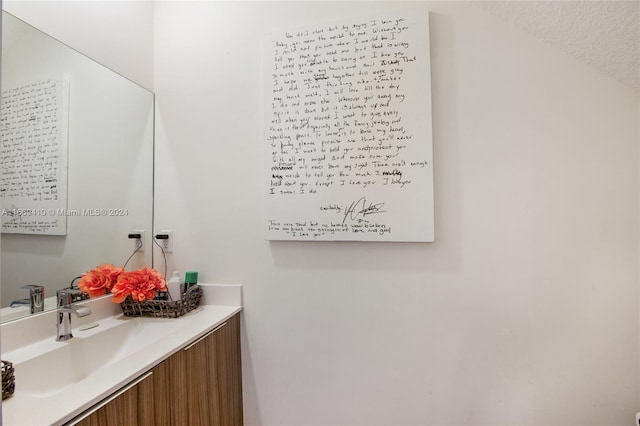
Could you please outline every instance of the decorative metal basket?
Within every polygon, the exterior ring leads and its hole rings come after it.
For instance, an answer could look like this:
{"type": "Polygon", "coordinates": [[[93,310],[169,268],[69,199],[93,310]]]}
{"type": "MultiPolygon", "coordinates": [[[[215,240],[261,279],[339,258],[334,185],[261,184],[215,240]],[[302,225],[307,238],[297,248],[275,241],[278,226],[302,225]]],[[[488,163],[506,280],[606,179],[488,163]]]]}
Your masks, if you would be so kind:
{"type": "Polygon", "coordinates": [[[184,294],[182,299],[173,301],[161,300],[149,300],[141,302],[135,301],[129,295],[120,305],[124,315],[133,317],[140,316],[164,318],[177,318],[193,310],[199,306],[202,296],[202,288],[198,285],[194,285],[184,294]]]}
{"type": "Polygon", "coordinates": [[[0,366],[2,373],[2,400],[6,399],[12,396],[15,390],[15,385],[14,368],[12,363],[7,361],[0,361],[0,366]]]}

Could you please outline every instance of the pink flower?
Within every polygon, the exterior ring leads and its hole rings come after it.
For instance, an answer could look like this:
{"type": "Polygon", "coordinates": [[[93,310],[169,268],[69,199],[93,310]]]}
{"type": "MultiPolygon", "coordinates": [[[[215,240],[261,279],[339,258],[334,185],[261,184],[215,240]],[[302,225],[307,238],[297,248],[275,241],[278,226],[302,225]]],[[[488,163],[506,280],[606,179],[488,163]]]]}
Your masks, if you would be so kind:
{"type": "Polygon", "coordinates": [[[166,291],[167,287],[164,277],[155,270],[146,267],[136,271],[126,272],[120,275],[115,285],[111,289],[112,294],[114,292],[113,303],[122,303],[130,294],[134,301],[142,301],[154,298],[158,291],[166,291]]]}
{"type": "Polygon", "coordinates": [[[82,276],[78,283],[78,287],[85,292],[89,294],[90,297],[94,297],[106,294],[116,282],[119,276],[125,272],[124,268],[116,267],[111,264],[103,264],[89,271],[82,276]]]}

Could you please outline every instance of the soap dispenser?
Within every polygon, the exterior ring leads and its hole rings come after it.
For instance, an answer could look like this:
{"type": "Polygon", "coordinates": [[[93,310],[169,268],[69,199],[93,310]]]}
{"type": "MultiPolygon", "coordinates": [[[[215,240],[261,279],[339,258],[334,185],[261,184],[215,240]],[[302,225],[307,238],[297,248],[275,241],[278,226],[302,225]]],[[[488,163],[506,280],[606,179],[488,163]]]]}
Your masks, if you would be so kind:
{"type": "Polygon", "coordinates": [[[182,286],[180,274],[178,271],[174,271],[171,278],[167,283],[168,290],[172,300],[177,301],[181,299],[182,293],[182,286]]]}

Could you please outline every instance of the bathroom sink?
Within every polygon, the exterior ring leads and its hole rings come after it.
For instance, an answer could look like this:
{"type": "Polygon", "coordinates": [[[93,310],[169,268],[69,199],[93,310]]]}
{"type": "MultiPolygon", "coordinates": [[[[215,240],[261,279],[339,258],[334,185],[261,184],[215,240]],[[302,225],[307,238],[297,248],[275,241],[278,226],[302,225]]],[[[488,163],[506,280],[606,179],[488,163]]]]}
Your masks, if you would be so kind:
{"type": "Polygon", "coordinates": [[[46,397],[56,394],[94,374],[111,367],[118,362],[132,356],[159,341],[167,334],[179,328],[181,323],[173,319],[140,317],[132,318],[120,316],[73,330],[74,338],[63,342],[56,342],[53,333],[50,339],[33,344],[13,356],[16,380],[16,391],[26,396],[46,397]]]}
{"type": "Polygon", "coordinates": [[[214,301],[218,303],[203,303],[196,309],[178,318],[125,317],[120,306],[107,297],[90,299],[79,304],[91,308],[91,315],[80,318],[72,317],[72,332],[74,337],[66,341],[56,341],[57,312],[53,310],[2,324],[0,336],[3,350],[3,360],[13,363],[15,380],[15,393],[2,402],[2,424],[6,426],[31,425],[58,425],[71,423],[113,396],[153,370],[155,366],[216,328],[241,310],[241,285],[205,286],[206,292],[202,301],[214,301]]]}

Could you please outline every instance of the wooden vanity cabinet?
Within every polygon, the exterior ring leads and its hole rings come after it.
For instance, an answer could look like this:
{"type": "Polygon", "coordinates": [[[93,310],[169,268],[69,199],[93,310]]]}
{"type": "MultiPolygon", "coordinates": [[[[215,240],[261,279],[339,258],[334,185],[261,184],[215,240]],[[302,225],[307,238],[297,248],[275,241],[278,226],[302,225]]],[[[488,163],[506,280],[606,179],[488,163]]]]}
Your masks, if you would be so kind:
{"type": "Polygon", "coordinates": [[[241,426],[243,422],[240,339],[240,327],[239,314],[238,313],[198,340],[177,352],[156,366],[143,377],[100,404],[97,409],[78,423],[71,423],[83,426],[150,426],[154,425],[197,426],[241,426]]]}

